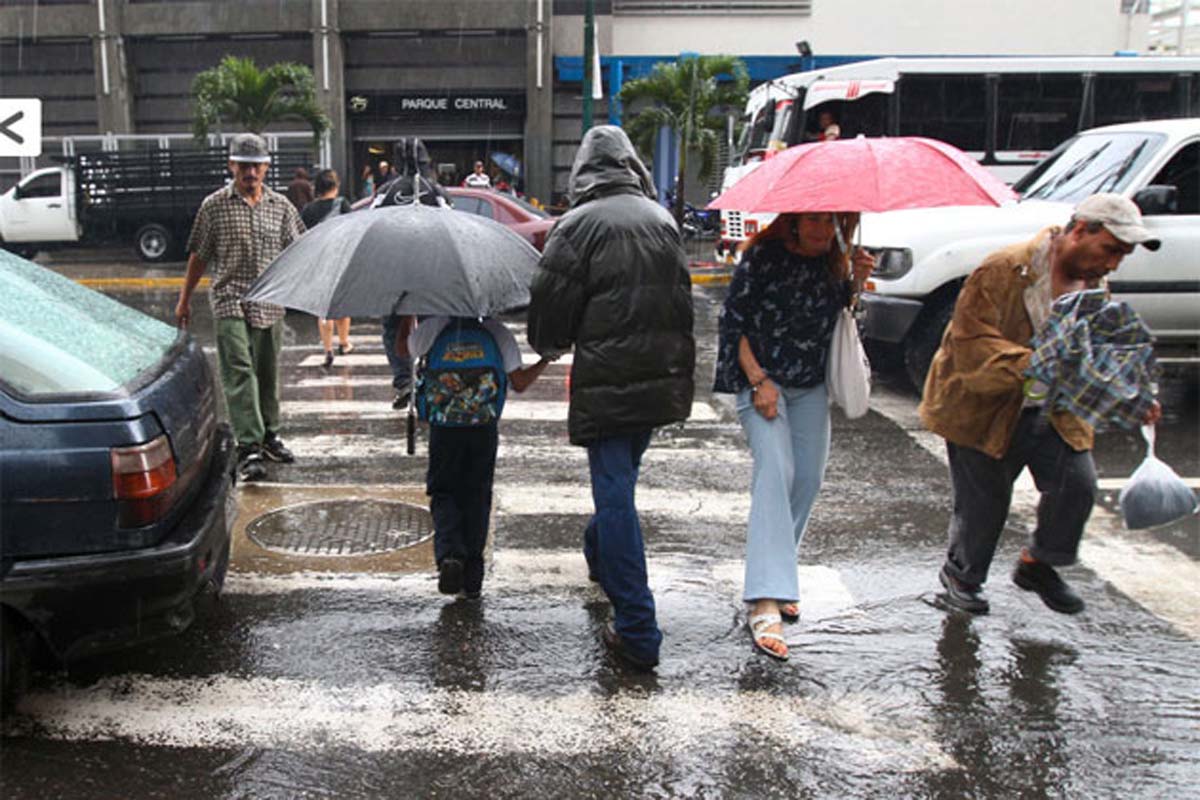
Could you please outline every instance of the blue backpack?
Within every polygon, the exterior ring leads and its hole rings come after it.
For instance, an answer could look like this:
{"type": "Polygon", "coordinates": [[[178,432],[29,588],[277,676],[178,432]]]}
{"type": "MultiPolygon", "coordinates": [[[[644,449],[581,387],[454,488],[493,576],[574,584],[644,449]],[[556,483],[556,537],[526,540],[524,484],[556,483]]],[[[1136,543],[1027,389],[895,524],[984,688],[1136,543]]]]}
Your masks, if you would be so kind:
{"type": "Polygon", "coordinates": [[[454,318],[439,334],[421,362],[416,385],[416,405],[420,419],[431,424],[454,427],[480,426],[494,423],[500,418],[507,391],[507,377],[497,343],[489,332],[476,320],[454,318]]]}

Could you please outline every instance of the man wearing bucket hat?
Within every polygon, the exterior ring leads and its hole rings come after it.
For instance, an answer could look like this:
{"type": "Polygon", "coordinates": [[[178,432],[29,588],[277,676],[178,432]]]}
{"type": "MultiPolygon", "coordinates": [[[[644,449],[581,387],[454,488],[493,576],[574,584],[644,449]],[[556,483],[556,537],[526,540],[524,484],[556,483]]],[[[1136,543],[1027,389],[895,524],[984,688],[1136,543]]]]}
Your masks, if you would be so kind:
{"type": "Polygon", "coordinates": [[[210,294],[217,339],[219,370],[229,413],[238,443],[238,471],[243,481],[258,481],[266,477],[265,459],[289,464],[295,458],[279,438],[279,358],[284,310],[281,306],[242,301],[242,296],[271,261],[305,230],[297,210],[285,196],[263,185],[271,159],[264,139],[252,133],[242,133],[231,138],[228,167],[233,177],[232,183],[206,197],[198,211],[187,247],[189,258],[186,277],[176,309],[177,324],[185,328],[191,320],[191,296],[199,280],[211,263],[214,273],[210,294]]]}
{"type": "MultiPolygon", "coordinates": [[[[1014,479],[1027,466],[1041,495],[1031,543],[1023,549],[1011,577],[1020,588],[1036,592],[1048,607],[1062,613],[1077,613],[1085,607],[1083,601],[1057,573],[1055,567],[1073,564],[1096,494],[1096,473],[1091,453],[1095,433],[1088,423],[1064,409],[1043,409],[1035,392],[1027,392],[1026,370],[1032,357],[1031,339],[1049,322],[1053,300],[1067,293],[1103,286],[1104,279],[1139,244],[1156,251],[1160,243],[1144,225],[1136,204],[1116,194],[1096,194],[1080,202],[1065,227],[1044,229],[1033,239],[992,254],[967,279],[929,371],[919,411],[924,426],[946,439],[953,494],[948,550],[938,578],[947,592],[939,598],[951,608],[978,614],[987,613],[990,604],[981,591],[1009,510],[1014,479]]],[[[1154,424],[1162,414],[1156,402],[1144,422],[1154,424]]]]}

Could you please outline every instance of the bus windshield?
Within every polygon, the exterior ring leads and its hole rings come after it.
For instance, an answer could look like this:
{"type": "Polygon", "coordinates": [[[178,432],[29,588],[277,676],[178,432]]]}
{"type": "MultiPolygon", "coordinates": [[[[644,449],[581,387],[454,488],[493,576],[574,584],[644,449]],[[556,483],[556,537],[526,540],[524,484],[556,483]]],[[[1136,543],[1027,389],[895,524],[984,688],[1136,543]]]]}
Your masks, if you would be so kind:
{"type": "Polygon", "coordinates": [[[785,134],[789,130],[794,109],[794,101],[789,99],[776,101],[770,100],[759,107],[750,119],[743,119],[743,126],[738,147],[739,161],[744,164],[746,160],[759,156],[772,146],[772,142],[781,142],[785,146],[790,143],[785,141],[785,134]],[[775,114],[767,114],[771,102],[775,103],[775,114]]]}
{"type": "Polygon", "coordinates": [[[1058,149],[1017,183],[1014,188],[1023,200],[1033,199],[1075,203],[1097,192],[1121,192],[1137,173],[1140,168],[1161,147],[1165,137],[1159,134],[1141,133],[1098,133],[1077,136],[1058,149]]]}

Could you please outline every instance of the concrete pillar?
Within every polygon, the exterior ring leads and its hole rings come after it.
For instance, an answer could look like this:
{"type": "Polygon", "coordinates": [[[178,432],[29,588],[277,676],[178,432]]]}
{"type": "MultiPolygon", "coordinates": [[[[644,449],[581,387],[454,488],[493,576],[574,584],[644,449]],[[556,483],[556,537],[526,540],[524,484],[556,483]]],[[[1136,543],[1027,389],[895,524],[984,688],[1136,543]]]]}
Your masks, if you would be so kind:
{"type": "Polygon", "coordinates": [[[94,20],[93,51],[97,106],[97,125],[99,133],[129,134],[134,132],[133,115],[133,95],[129,73],[126,64],[123,31],[123,0],[97,0],[94,20]]]}
{"type": "Polygon", "coordinates": [[[526,0],[528,11],[526,46],[527,57],[526,112],[524,143],[525,193],[546,204],[552,201],[553,175],[553,38],[552,34],[553,0],[526,0]],[[539,23],[539,6],[541,11],[541,19],[539,23]]]}
{"type": "Polygon", "coordinates": [[[357,177],[349,172],[351,164],[346,114],[344,68],[344,51],[339,22],[340,0],[312,0],[313,61],[317,100],[332,124],[327,151],[316,153],[317,164],[335,169],[341,179],[343,195],[353,196],[357,177]]]}

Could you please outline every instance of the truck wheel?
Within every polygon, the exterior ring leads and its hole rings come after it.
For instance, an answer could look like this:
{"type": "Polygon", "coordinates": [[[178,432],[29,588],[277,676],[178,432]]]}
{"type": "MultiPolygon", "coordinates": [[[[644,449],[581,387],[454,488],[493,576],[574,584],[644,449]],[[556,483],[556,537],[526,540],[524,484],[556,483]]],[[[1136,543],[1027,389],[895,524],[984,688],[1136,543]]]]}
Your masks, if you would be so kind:
{"type": "Polygon", "coordinates": [[[17,701],[27,684],[30,667],[30,653],[27,645],[28,637],[12,620],[9,613],[0,608],[0,718],[6,718],[14,709],[17,701]]]}
{"type": "Polygon", "coordinates": [[[175,243],[173,234],[164,226],[157,223],[151,223],[140,227],[135,236],[135,247],[141,259],[147,262],[156,263],[168,260],[173,253],[175,243]]]}
{"type": "Polygon", "coordinates": [[[904,347],[904,363],[907,374],[918,395],[922,394],[926,375],[936,352],[940,345],[944,331],[953,314],[955,297],[941,300],[919,319],[907,338],[904,347]]]}
{"type": "Polygon", "coordinates": [[[0,243],[1,248],[17,256],[31,261],[37,253],[37,248],[18,244],[6,243],[0,243]]]}

